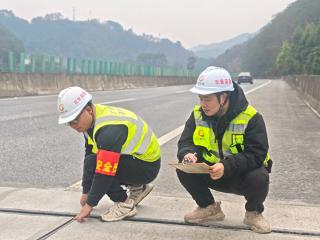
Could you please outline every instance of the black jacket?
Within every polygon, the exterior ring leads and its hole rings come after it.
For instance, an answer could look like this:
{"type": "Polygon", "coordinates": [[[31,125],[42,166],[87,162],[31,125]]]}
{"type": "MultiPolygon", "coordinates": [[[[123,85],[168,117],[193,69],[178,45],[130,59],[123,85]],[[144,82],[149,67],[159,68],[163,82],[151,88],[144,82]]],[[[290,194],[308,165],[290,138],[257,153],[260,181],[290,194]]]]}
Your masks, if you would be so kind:
{"type": "MultiPolygon", "coordinates": [[[[95,158],[94,161],[88,162],[85,157],[84,165],[82,181],[83,193],[89,194],[88,195],[87,203],[91,206],[96,206],[105,193],[106,193],[111,186],[114,177],[106,175],[100,174],[95,173],[96,163],[95,158]]],[[[95,139],[98,149],[101,149],[113,152],[120,153],[121,149],[127,138],[128,132],[128,128],[124,125],[108,125],[99,129],[95,136],[95,139]]],[[[93,154],[92,151],[92,145],[89,145],[85,137],[86,156],[93,154]]],[[[87,130],[87,132],[92,139],[93,137],[93,128],[87,130]]]]}
{"type": "MultiPolygon", "coordinates": [[[[221,161],[224,165],[224,178],[225,178],[235,175],[241,175],[247,172],[262,166],[267,154],[269,146],[265,124],[262,115],[258,112],[249,122],[245,131],[244,142],[244,151],[235,155],[224,157],[222,151],[221,144],[224,133],[232,119],[247,108],[248,102],[242,89],[235,83],[233,83],[235,90],[229,93],[230,104],[227,113],[220,117],[216,116],[211,116],[209,117],[204,114],[201,109],[203,119],[209,123],[208,125],[212,127],[219,145],[219,153],[221,161]]],[[[193,134],[196,126],[193,111],[185,125],[185,127],[178,143],[178,151],[177,155],[180,162],[187,153],[191,153],[198,152],[198,161],[204,161],[201,156],[201,151],[200,147],[194,145],[193,140],[193,134]]],[[[271,160],[268,169],[270,173],[272,161],[271,160]]]]}

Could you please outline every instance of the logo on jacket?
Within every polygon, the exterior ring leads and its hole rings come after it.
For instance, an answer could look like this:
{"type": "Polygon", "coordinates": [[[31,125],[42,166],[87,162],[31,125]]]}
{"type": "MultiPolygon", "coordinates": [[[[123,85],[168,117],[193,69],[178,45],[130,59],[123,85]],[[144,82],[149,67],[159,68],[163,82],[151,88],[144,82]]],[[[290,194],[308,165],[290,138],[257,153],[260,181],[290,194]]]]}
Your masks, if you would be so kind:
{"type": "Polygon", "coordinates": [[[202,130],[198,130],[198,136],[200,137],[204,137],[204,131],[202,130]]]}

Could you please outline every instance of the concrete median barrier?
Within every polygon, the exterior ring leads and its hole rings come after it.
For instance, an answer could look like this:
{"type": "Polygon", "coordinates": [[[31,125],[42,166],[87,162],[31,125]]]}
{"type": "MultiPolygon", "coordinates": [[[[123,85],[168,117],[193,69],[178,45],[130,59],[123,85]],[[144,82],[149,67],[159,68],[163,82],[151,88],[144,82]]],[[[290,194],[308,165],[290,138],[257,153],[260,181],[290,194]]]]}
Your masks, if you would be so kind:
{"type": "Polygon", "coordinates": [[[10,97],[21,96],[25,95],[25,92],[23,88],[22,83],[19,78],[18,74],[14,75],[16,76],[11,76],[11,74],[3,73],[1,73],[0,87],[0,97],[10,97]]]}
{"type": "Polygon", "coordinates": [[[139,88],[148,87],[155,87],[177,85],[192,84],[196,82],[195,77],[166,77],[154,76],[150,77],[144,76],[120,76],[98,75],[82,75],[76,74],[72,75],[64,74],[33,74],[29,73],[25,74],[15,73],[0,73],[0,98],[34,95],[57,94],[60,90],[70,86],[79,86],[91,91],[97,91],[117,89],[139,88]]]}

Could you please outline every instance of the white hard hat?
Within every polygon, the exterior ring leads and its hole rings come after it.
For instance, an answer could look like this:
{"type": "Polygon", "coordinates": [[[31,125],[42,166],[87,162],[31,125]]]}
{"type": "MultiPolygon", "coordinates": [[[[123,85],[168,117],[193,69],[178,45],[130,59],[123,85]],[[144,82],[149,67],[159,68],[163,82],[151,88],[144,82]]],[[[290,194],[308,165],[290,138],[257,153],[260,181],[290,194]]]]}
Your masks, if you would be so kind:
{"type": "Polygon", "coordinates": [[[219,67],[211,66],[205,69],[199,76],[196,85],[189,91],[202,95],[206,95],[220,92],[229,91],[234,91],[234,88],[232,80],[230,74],[224,69],[219,67]]]}
{"type": "Polygon", "coordinates": [[[58,100],[57,105],[59,113],[60,113],[58,123],[61,124],[67,123],[73,120],[81,113],[82,109],[86,106],[88,102],[92,100],[92,96],[88,92],[81,88],[76,86],[74,86],[62,90],[59,94],[58,96],[58,100]]]}

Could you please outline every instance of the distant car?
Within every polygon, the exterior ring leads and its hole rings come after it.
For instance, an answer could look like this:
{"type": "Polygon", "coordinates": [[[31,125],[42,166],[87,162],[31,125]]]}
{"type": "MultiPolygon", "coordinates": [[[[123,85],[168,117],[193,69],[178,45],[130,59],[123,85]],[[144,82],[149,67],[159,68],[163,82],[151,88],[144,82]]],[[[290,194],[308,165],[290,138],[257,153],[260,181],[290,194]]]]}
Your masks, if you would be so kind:
{"type": "Polygon", "coordinates": [[[238,75],[237,80],[238,84],[245,83],[245,82],[253,84],[253,77],[252,77],[250,72],[242,72],[238,75]]]}

